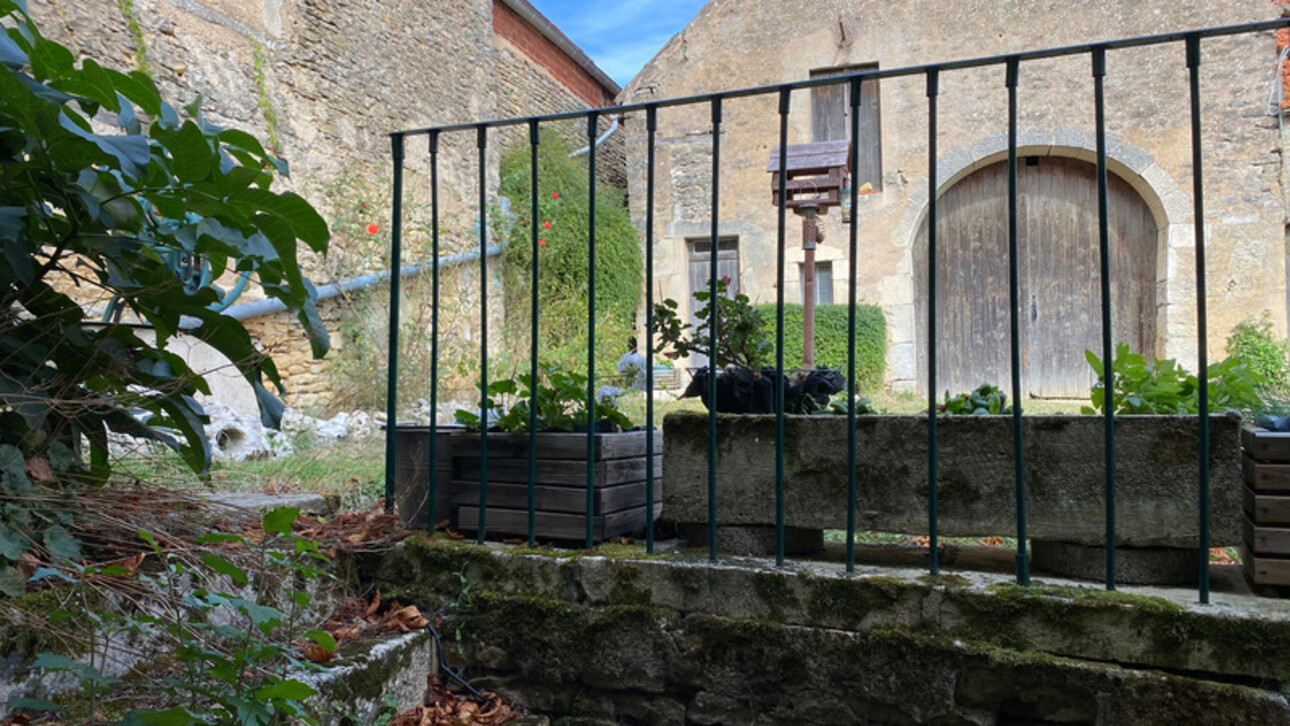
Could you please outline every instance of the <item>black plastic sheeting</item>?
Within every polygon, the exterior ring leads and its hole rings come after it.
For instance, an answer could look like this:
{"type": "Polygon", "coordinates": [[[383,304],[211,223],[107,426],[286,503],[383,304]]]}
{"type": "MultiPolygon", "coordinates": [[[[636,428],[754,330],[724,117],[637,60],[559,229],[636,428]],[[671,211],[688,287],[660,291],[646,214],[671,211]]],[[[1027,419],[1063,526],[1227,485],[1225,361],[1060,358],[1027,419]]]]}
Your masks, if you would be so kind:
{"type": "MultiPolygon", "coordinates": [[[[775,414],[775,369],[767,367],[758,372],[751,369],[731,367],[718,371],[716,383],[716,411],[722,413],[775,414]]],[[[786,414],[808,414],[824,409],[833,395],[845,389],[847,380],[838,371],[822,368],[809,371],[794,371],[785,376],[784,401],[786,414]]],[[[705,368],[692,369],[692,379],[681,397],[700,397],[707,408],[712,408],[709,398],[709,370],[705,368]]]]}

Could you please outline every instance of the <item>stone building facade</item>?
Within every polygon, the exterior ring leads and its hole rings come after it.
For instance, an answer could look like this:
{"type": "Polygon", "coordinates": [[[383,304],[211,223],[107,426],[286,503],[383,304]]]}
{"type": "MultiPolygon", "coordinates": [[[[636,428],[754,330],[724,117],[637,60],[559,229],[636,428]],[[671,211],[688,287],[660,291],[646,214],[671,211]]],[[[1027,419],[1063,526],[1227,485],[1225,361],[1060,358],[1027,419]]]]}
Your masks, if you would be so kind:
{"type": "MultiPolygon", "coordinates": [[[[301,252],[302,268],[318,284],[388,268],[391,155],[388,134],[396,130],[607,106],[620,88],[526,0],[379,0],[357,3],[328,0],[32,0],[30,10],[44,32],[82,54],[126,70],[144,64],[176,108],[201,96],[203,112],[215,123],[247,130],[270,142],[291,167],[291,184],[317,207],[333,226],[331,253],[324,259],[301,252]],[[374,222],[380,232],[370,236],[365,229],[374,222]]],[[[312,410],[326,407],[331,397],[330,360],[313,361],[304,334],[285,313],[249,318],[245,324],[275,357],[288,382],[287,403],[312,410]]],[[[477,160],[474,134],[444,135],[439,173],[445,252],[477,247],[477,160]]],[[[408,195],[404,264],[425,262],[428,254],[428,152],[422,136],[407,148],[408,195]]],[[[624,152],[620,135],[607,141],[600,159],[607,178],[622,180],[624,152]]],[[[336,331],[345,312],[343,296],[319,304],[332,333],[334,357],[347,341],[336,331]]],[[[518,135],[502,133],[491,142],[487,170],[490,188],[496,188],[497,160],[518,135]]],[[[384,339],[383,312],[365,321],[376,340],[384,339]]],[[[479,286],[458,269],[444,272],[454,286],[479,286]]],[[[261,296],[253,284],[238,302],[252,302],[261,296]]],[[[469,333],[469,319],[444,321],[469,333]]],[[[255,405],[241,391],[222,394],[255,405]]]]}
{"type": "MultiPolygon", "coordinates": [[[[872,68],[891,69],[1165,32],[1275,19],[1280,9],[1264,0],[1213,2],[943,2],[710,0],[696,18],[664,47],[619,96],[620,103],[637,103],[872,68]]],[[[1184,48],[1178,44],[1110,51],[1105,81],[1112,224],[1115,336],[1147,354],[1178,359],[1194,369],[1197,348],[1190,121],[1184,48]]],[[[1101,340],[1098,288],[1093,80],[1088,54],[1022,63],[1018,88],[1020,113],[1023,366],[1031,395],[1085,397],[1092,378],[1082,352],[1101,340]]],[[[1287,259],[1283,141],[1276,109],[1278,47],[1271,32],[1205,40],[1201,70],[1211,357],[1223,355],[1225,335],[1241,320],[1269,309],[1279,331],[1285,332],[1287,259]]],[[[1007,99],[1002,65],[941,73],[937,163],[940,206],[940,382],[953,388],[1009,380],[1006,189],[1007,99]]],[[[925,387],[928,152],[926,80],[920,75],[867,83],[861,90],[861,168],[875,193],[860,196],[858,279],[848,279],[847,230],[837,209],[826,215],[817,271],[830,282],[834,302],[845,303],[852,282],[859,301],[881,306],[888,320],[888,382],[899,391],[925,387]]],[[[718,256],[737,259],[737,286],[757,302],[775,301],[777,224],[767,165],[778,139],[777,96],[773,94],[728,100],[723,108],[718,256]]],[[[658,296],[689,300],[697,264],[709,259],[713,144],[709,107],[703,104],[659,110],[654,261],[658,296]]],[[[844,88],[831,92],[803,90],[792,93],[789,144],[849,137],[844,88]]],[[[645,219],[645,125],[633,117],[628,127],[628,170],[634,219],[645,219]]],[[[799,222],[789,214],[785,300],[801,302],[799,222]]]]}

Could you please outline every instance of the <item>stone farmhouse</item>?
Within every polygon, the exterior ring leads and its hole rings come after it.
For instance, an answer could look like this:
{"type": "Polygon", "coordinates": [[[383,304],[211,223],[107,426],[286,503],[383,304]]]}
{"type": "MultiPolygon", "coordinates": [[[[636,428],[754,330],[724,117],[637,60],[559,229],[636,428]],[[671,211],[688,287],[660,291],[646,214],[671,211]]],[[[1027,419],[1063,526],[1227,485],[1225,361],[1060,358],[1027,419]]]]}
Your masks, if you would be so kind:
{"type": "MultiPolygon", "coordinates": [[[[302,266],[317,285],[387,269],[389,251],[363,231],[366,224],[389,227],[390,131],[432,124],[464,122],[608,106],[621,89],[527,0],[378,0],[358,4],[333,0],[32,0],[29,8],[44,32],[79,52],[125,70],[145,65],[167,98],[181,105],[202,96],[204,113],[215,123],[248,130],[269,141],[291,165],[293,183],[332,223],[335,259],[302,258],[302,266]]],[[[321,302],[320,311],[332,334],[333,354],[323,361],[312,360],[308,343],[292,317],[257,303],[259,295],[253,283],[226,313],[243,316],[247,328],[272,352],[287,383],[287,403],[306,410],[327,406],[330,395],[329,367],[346,340],[336,332],[343,309],[341,295],[321,302]]],[[[474,137],[445,138],[440,189],[445,218],[469,219],[475,207],[474,137]]],[[[256,409],[249,389],[218,360],[209,360],[220,399],[248,413],[256,409]]],[[[420,146],[406,151],[412,198],[427,199],[428,150],[420,146]]],[[[608,139],[600,155],[607,177],[622,183],[622,136],[608,139]]],[[[478,244],[466,223],[445,243],[450,251],[478,244]]],[[[490,151],[489,175],[496,186],[497,162],[508,139],[500,136],[490,151]]],[[[408,245],[403,264],[426,263],[425,253],[408,245]]],[[[88,313],[98,315],[105,300],[86,300],[88,313]]],[[[384,332],[384,311],[371,321],[384,332]]],[[[196,349],[187,353],[191,361],[204,355],[196,349]]]]}
{"type": "MultiPolygon", "coordinates": [[[[887,69],[1173,31],[1274,19],[1282,8],[1265,0],[1198,2],[1091,0],[1079,3],[783,0],[711,0],[691,23],[670,41],[622,92],[620,103],[637,103],[874,68],[887,69]]],[[[1083,350],[1101,350],[1093,89],[1090,59],[1082,56],[1023,63],[1020,73],[1019,162],[1023,377],[1032,397],[1086,397],[1093,378],[1083,350]]],[[[1114,338],[1150,355],[1175,358],[1194,369],[1197,347],[1187,70],[1182,43],[1112,52],[1105,81],[1109,152],[1114,338]]],[[[1205,41],[1202,70],[1211,356],[1223,356],[1225,336],[1236,323],[1269,309],[1279,330],[1285,332],[1287,259],[1285,166],[1277,54],[1286,46],[1269,33],[1205,41]]],[[[939,387],[966,391],[986,381],[1005,384],[1010,375],[1007,246],[1007,102],[1004,68],[944,72],[940,80],[938,149],[940,273],[939,387]]],[[[845,303],[852,282],[860,301],[881,306],[888,320],[888,382],[899,391],[926,386],[926,229],[928,158],[926,85],[920,76],[867,82],[860,88],[860,185],[870,184],[854,211],[859,223],[858,280],[848,280],[847,231],[839,209],[824,217],[825,239],[817,252],[817,302],[845,303]]],[[[776,213],[766,166],[778,139],[777,97],[772,95],[727,101],[722,131],[718,261],[735,286],[759,303],[775,301],[776,213]]],[[[712,135],[707,104],[659,110],[655,238],[656,296],[684,301],[705,284],[711,244],[712,135]]],[[[789,144],[850,138],[848,88],[840,86],[793,92],[789,144]]],[[[628,169],[634,218],[644,220],[646,131],[642,113],[628,127],[628,169]]],[[[798,220],[789,215],[785,300],[800,303],[802,253],[798,220]]]]}

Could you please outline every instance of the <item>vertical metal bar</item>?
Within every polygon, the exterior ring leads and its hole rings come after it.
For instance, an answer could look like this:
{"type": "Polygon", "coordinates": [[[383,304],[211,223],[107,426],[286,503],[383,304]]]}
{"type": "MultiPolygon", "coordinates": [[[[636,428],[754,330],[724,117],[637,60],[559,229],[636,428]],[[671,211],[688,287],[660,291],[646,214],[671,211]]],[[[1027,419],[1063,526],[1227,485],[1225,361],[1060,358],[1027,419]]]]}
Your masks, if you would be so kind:
{"type": "Polygon", "coordinates": [[[657,106],[646,106],[647,150],[647,176],[645,262],[646,304],[645,349],[646,373],[646,433],[646,549],[648,554],[654,554],[654,449],[655,439],[654,416],[654,356],[653,333],[654,315],[653,278],[654,208],[657,114],[657,106]]]}
{"type": "Polygon", "coordinates": [[[777,204],[777,218],[776,349],[775,407],[776,415],[776,467],[775,471],[776,519],[776,566],[784,565],[785,535],[785,477],[784,344],[784,321],[786,254],[787,148],[791,90],[782,89],[779,98],[779,110],[780,118],[778,172],[779,184],[777,204]]]}
{"type": "Polygon", "coordinates": [[[1198,392],[1199,414],[1198,424],[1199,446],[1199,602],[1209,604],[1210,586],[1209,552],[1211,545],[1210,518],[1210,422],[1209,418],[1206,277],[1205,251],[1203,163],[1199,69],[1201,60],[1199,35],[1189,35],[1186,40],[1186,54],[1189,71],[1193,179],[1197,316],[1197,339],[1199,379],[1201,384],[1198,392]]]}
{"type": "Polygon", "coordinates": [[[393,182],[391,236],[391,252],[389,334],[387,374],[387,409],[384,508],[387,514],[394,512],[396,455],[397,449],[397,399],[399,311],[403,180],[404,136],[401,132],[390,135],[393,167],[393,182]]]}
{"type": "Polygon", "coordinates": [[[716,515],[717,383],[718,294],[717,290],[719,246],[719,192],[720,170],[720,141],[722,114],[722,98],[718,96],[711,100],[713,147],[712,194],[711,201],[711,245],[709,287],[709,338],[708,385],[709,389],[708,498],[709,557],[714,563],[717,559],[717,528],[716,515]]]}
{"type": "Polygon", "coordinates": [[[1011,373],[1013,408],[1013,435],[1017,550],[1015,560],[1017,583],[1028,586],[1030,581],[1026,526],[1026,499],[1024,450],[1023,446],[1021,368],[1019,321],[1020,314],[1018,230],[1018,176],[1017,155],[1018,133],[1017,125],[1018,109],[1017,89],[1019,78],[1019,58],[1007,59],[1006,70],[1006,84],[1008,91],[1009,183],[1009,270],[1010,304],[1011,373]]]}
{"type": "Polygon", "coordinates": [[[939,572],[938,549],[938,454],[936,396],[937,384],[937,339],[936,316],[937,292],[937,194],[938,190],[937,171],[937,102],[939,91],[939,70],[931,67],[927,72],[929,169],[928,176],[929,201],[928,206],[928,319],[927,327],[928,395],[928,500],[929,522],[929,570],[933,575],[939,572]]]}
{"type": "Polygon", "coordinates": [[[1115,591],[1116,551],[1116,517],[1114,415],[1112,356],[1113,356],[1110,269],[1108,192],[1106,152],[1104,78],[1106,71],[1106,50],[1103,46],[1092,49],[1092,62],[1095,90],[1096,144],[1102,320],[1102,345],[1104,400],[1105,499],[1106,525],[1105,539],[1106,557],[1106,589],[1115,591]]]}
{"type": "Polygon", "coordinates": [[[434,533],[437,521],[437,473],[438,467],[437,424],[439,306],[440,283],[439,274],[439,259],[440,249],[438,185],[438,160],[439,132],[434,131],[429,134],[431,194],[432,273],[430,390],[429,453],[429,485],[427,491],[427,530],[434,533]]]}
{"type": "Polygon", "coordinates": [[[857,447],[856,414],[856,361],[855,356],[856,334],[856,309],[858,238],[858,189],[860,128],[859,119],[861,80],[857,78],[852,80],[850,89],[851,139],[850,170],[850,203],[851,213],[849,229],[848,268],[848,330],[847,417],[847,502],[846,525],[846,571],[851,574],[855,568],[855,547],[857,492],[856,469],[857,447]]]}
{"type": "Polygon", "coordinates": [[[530,547],[536,547],[537,432],[539,365],[539,232],[539,124],[536,118],[529,121],[530,151],[530,207],[531,225],[530,244],[531,266],[530,287],[530,381],[528,463],[528,543],[530,547]]]}
{"type": "Polygon", "coordinates": [[[481,544],[485,541],[488,486],[488,386],[488,289],[489,285],[487,259],[487,180],[486,176],[487,152],[487,126],[481,124],[477,130],[478,164],[478,183],[480,254],[480,278],[479,282],[481,337],[480,357],[481,417],[480,446],[480,492],[477,529],[477,542],[481,544]]]}
{"type": "Polygon", "coordinates": [[[588,317],[587,418],[587,482],[585,519],[586,523],[586,547],[590,550],[594,545],[595,453],[596,435],[595,343],[596,279],[596,141],[598,126],[598,111],[591,111],[588,115],[587,133],[589,141],[588,164],[589,188],[588,231],[588,317]]]}

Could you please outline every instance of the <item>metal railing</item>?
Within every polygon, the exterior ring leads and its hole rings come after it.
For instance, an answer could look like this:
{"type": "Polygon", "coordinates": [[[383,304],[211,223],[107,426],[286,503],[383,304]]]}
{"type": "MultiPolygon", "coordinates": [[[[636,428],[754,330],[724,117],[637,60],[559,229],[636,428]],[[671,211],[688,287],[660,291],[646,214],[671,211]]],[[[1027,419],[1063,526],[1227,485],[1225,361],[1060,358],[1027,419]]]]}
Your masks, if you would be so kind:
{"type": "MultiPolygon", "coordinates": [[[[538,149],[542,124],[584,118],[591,148],[587,155],[590,186],[587,343],[587,548],[593,545],[595,402],[596,135],[600,117],[644,111],[647,134],[644,245],[647,332],[653,329],[656,135],[660,110],[673,107],[708,105],[712,132],[711,238],[713,251],[718,248],[722,106],[729,99],[778,94],[779,120],[779,176],[785,178],[791,92],[836,84],[850,84],[850,169],[853,180],[859,172],[860,84],[869,80],[922,76],[926,83],[928,144],[927,269],[927,372],[929,413],[937,408],[937,104],[943,72],[1001,66],[1008,99],[1008,245],[1011,378],[1017,546],[1015,565],[1017,582],[1029,584],[1019,322],[1018,225],[1018,80],[1023,65],[1036,60],[1083,55],[1090,58],[1094,92],[1101,301],[1102,385],[1107,392],[1114,389],[1108,202],[1105,80],[1107,53],[1128,48],[1181,44],[1180,64],[1189,75],[1197,312],[1199,464],[1199,601],[1209,603],[1210,453],[1207,335],[1204,204],[1200,90],[1201,43],[1205,39],[1290,28],[1290,18],[1276,21],[1210,28],[886,70],[872,69],[849,74],[590,110],[392,132],[393,184],[392,267],[400,260],[405,144],[412,137],[427,136],[431,173],[433,259],[438,259],[439,229],[438,164],[440,138],[446,133],[475,132],[479,165],[478,205],[481,250],[487,245],[487,152],[490,129],[527,125],[531,151],[532,247],[530,368],[536,382],[538,374],[538,149]]],[[[783,565],[785,544],[784,447],[784,299],[787,183],[778,190],[777,316],[775,401],[776,562],[783,565]]],[[[852,214],[849,221],[848,360],[846,570],[855,571],[856,499],[856,271],[859,214],[852,214]]],[[[1116,588],[1116,529],[1115,408],[1108,394],[1104,412],[1106,589],[1116,588]]],[[[927,417],[929,570],[938,572],[938,444],[937,415],[927,417]]],[[[717,560],[717,416],[715,405],[709,407],[707,448],[708,546],[710,560],[717,560]]],[[[399,277],[392,274],[389,339],[388,421],[396,420],[399,277]]],[[[536,395],[530,407],[529,446],[529,544],[535,545],[536,395]]],[[[488,295],[480,295],[480,365],[481,409],[487,408],[488,368],[488,295]]],[[[438,269],[434,270],[430,399],[431,410],[438,412],[438,269]]],[[[478,541],[486,537],[488,432],[480,431],[481,453],[478,541]]],[[[435,527],[436,416],[430,421],[428,525],[435,527]]],[[[654,436],[646,436],[646,509],[651,512],[654,500],[654,436]]],[[[394,502],[395,436],[387,432],[386,507],[394,502]]],[[[708,272],[708,293],[715,299],[718,288],[718,255],[713,253],[708,272]]],[[[717,305],[709,305],[709,350],[716,351],[717,305]]],[[[708,356],[709,401],[716,401],[716,356],[708,356]]],[[[654,430],[654,398],[647,395],[646,428],[654,430]]],[[[646,334],[645,361],[653,362],[654,336],[646,334]]],[[[488,260],[480,255],[481,285],[487,285],[488,260]]],[[[857,209],[858,185],[850,185],[851,209],[857,209]]],[[[646,365],[647,390],[653,391],[653,365],[646,365]]],[[[654,551],[653,527],[647,529],[647,551],[654,551]]]]}

